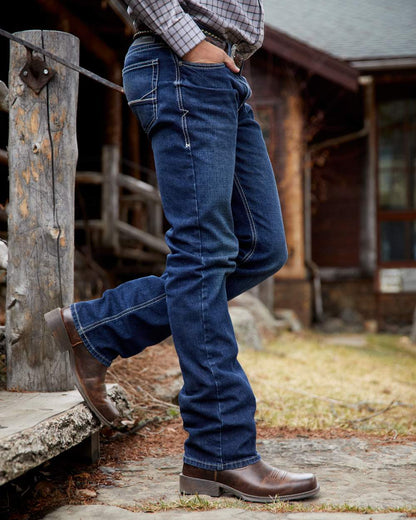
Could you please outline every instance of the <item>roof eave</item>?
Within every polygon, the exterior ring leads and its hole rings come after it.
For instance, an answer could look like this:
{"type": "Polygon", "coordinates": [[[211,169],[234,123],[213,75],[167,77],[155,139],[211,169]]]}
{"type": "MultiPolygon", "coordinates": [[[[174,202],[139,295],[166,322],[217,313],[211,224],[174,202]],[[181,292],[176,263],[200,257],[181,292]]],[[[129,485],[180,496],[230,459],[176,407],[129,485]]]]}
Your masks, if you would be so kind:
{"type": "Polygon", "coordinates": [[[263,46],[266,50],[282,58],[336,83],[341,85],[348,90],[357,91],[359,87],[359,71],[344,61],[295,39],[280,31],[266,24],[265,31],[265,36],[263,46]]]}
{"type": "Polygon", "coordinates": [[[369,72],[385,71],[404,70],[412,70],[416,69],[416,57],[392,57],[390,58],[362,58],[348,59],[349,64],[356,70],[369,72]]]}

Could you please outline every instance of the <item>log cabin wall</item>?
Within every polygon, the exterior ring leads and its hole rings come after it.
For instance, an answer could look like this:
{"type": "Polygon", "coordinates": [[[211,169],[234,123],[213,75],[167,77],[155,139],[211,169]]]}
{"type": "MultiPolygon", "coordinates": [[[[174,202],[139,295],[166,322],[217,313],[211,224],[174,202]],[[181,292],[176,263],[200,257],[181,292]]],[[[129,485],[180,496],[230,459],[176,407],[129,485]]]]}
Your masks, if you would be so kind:
{"type": "Polygon", "coordinates": [[[363,166],[365,161],[366,149],[365,139],[359,141],[342,145],[336,150],[329,150],[322,158],[323,166],[315,165],[312,178],[312,259],[320,267],[359,268],[360,262],[360,230],[361,196],[363,184],[363,166]]]}
{"type": "Polygon", "coordinates": [[[293,309],[306,326],[310,325],[312,316],[312,297],[311,284],[305,264],[304,203],[303,175],[305,148],[305,110],[303,88],[305,77],[301,70],[262,50],[255,54],[250,63],[247,74],[253,88],[252,104],[263,131],[276,177],[282,207],[288,250],[288,262],[275,277],[274,304],[275,309],[288,308],[293,309]]]}
{"type": "MultiPolygon", "coordinates": [[[[375,320],[380,331],[404,332],[411,322],[415,298],[415,292],[404,291],[393,294],[383,293],[378,282],[378,273],[383,264],[376,249],[373,253],[378,256],[376,269],[368,269],[368,244],[364,239],[363,229],[366,225],[369,210],[365,194],[371,161],[375,161],[376,174],[379,153],[377,131],[372,139],[362,138],[321,152],[315,156],[312,171],[312,259],[319,266],[322,277],[322,293],[324,310],[327,317],[353,315],[363,323],[375,320]]],[[[341,103],[336,103],[337,96],[327,90],[323,84],[318,88],[327,99],[333,99],[334,109],[326,112],[325,123],[315,139],[319,142],[329,138],[332,132],[348,133],[356,131],[365,119],[363,101],[365,93],[361,91],[356,97],[339,91],[341,103]]],[[[415,86],[414,74],[406,74],[398,71],[387,74],[374,75],[374,119],[376,124],[378,115],[378,102],[387,96],[391,98],[414,98],[415,86]]],[[[371,219],[375,222],[372,237],[379,252],[381,246],[376,227],[378,194],[375,188],[371,219]]],[[[308,90],[311,95],[316,89],[312,83],[308,90]]]]}
{"type": "MultiPolygon", "coordinates": [[[[365,123],[364,86],[357,92],[351,92],[320,77],[306,74],[263,50],[254,55],[246,72],[253,87],[252,104],[263,130],[275,171],[285,223],[289,253],[288,263],[275,278],[275,308],[285,307],[294,310],[306,326],[313,322],[313,295],[311,275],[305,268],[303,186],[304,152],[317,143],[362,131],[365,123]]],[[[382,294],[378,291],[376,270],[368,268],[368,242],[365,231],[368,220],[367,194],[370,157],[377,158],[377,141],[363,136],[348,142],[322,149],[311,156],[311,259],[323,275],[321,281],[324,316],[328,318],[355,314],[363,322],[376,319],[380,330],[391,330],[411,322],[414,294],[382,294]]]]}

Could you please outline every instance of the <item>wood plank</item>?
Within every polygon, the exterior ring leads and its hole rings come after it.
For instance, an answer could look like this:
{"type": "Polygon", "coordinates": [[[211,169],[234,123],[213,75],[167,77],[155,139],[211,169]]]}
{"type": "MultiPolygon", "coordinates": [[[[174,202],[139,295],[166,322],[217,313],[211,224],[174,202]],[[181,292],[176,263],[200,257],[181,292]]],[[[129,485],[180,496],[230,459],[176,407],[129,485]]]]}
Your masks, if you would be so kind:
{"type": "Polygon", "coordinates": [[[76,175],[76,182],[82,184],[88,184],[99,185],[103,183],[103,177],[102,173],[97,172],[83,171],[81,172],[77,172],[76,175]]]}
{"type": "Polygon", "coordinates": [[[119,256],[123,258],[135,260],[143,262],[156,263],[165,262],[165,255],[158,253],[154,253],[145,251],[135,248],[130,248],[122,247],[119,252],[119,256]]]}
{"type": "MultiPolygon", "coordinates": [[[[165,255],[169,253],[170,251],[164,240],[154,236],[127,223],[118,220],[117,226],[120,233],[130,239],[135,240],[165,255]]],[[[87,222],[90,229],[99,230],[103,230],[103,221],[94,219],[87,222]]],[[[83,228],[85,224],[82,220],[78,221],[75,221],[75,228],[83,228]]]]}
{"type": "Polygon", "coordinates": [[[144,200],[149,200],[161,204],[161,199],[159,191],[151,185],[133,177],[122,174],[118,174],[118,185],[121,187],[126,189],[135,194],[139,194],[143,196],[144,200]]]}
{"type": "Polygon", "coordinates": [[[119,221],[118,224],[118,228],[120,232],[130,238],[135,239],[147,246],[151,248],[164,254],[168,254],[170,251],[165,241],[141,230],[134,227],[126,223],[119,221]]]}

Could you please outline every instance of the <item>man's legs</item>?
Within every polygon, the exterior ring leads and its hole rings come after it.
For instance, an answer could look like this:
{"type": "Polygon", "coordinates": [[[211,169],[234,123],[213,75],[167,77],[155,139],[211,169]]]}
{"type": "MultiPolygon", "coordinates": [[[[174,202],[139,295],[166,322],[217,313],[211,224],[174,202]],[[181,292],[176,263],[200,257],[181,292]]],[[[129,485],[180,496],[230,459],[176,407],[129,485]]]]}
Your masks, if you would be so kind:
{"type": "MultiPolygon", "coordinates": [[[[84,343],[97,359],[108,365],[116,352],[128,357],[149,344],[156,343],[172,332],[184,374],[185,386],[180,398],[185,425],[190,433],[185,458],[198,465],[219,469],[256,460],[254,416],[255,401],[244,373],[236,360],[237,346],[228,312],[227,299],[244,291],[274,272],[284,262],[286,252],[279,204],[273,175],[258,125],[252,119],[250,109],[243,104],[250,91],[243,77],[234,75],[222,65],[206,66],[182,64],[166,50],[159,58],[157,71],[153,60],[143,57],[126,68],[126,83],[135,81],[134,74],[139,73],[142,82],[147,70],[159,76],[157,117],[152,128],[152,142],[165,213],[172,227],[166,235],[172,254],[168,256],[166,273],[161,278],[149,277],[130,282],[106,293],[101,299],[72,305],[72,311],[77,328],[84,343]],[[262,207],[268,211],[267,218],[262,215],[262,207]],[[236,276],[240,268],[245,271],[236,276]]],[[[138,111],[143,123],[145,118],[140,106],[138,111]]]]}
{"type": "Polygon", "coordinates": [[[179,400],[184,426],[190,436],[185,445],[185,462],[201,468],[220,470],[244,466],[256,462],[259,458],[256,452],[254,415],[255,399],[246,377],[237,360],[237,346],[228,310],[226,284],[226,278],[234,272],[238,253],[238,241],[235,235],[231,201],[233,192],[238,124],[238,111],[248,94],[248,86],[222,65],[201,66],[181,63],[173,55],[175,68],[174,95],[170,91],[172,85],[164,86],[161,78],[159,94],[160,112],[151,137],[159,185],[166,217],[171,226],[166,236],[171,252],[167,259],[165,288],[167,308],[173,337],[185,382],[179,400]],[[172,114],[172,105],[176,100],[176,112],[172,114]]]}
{"type": "Polygon", "coordinates": [[[270,501],[275,494],[284,499],[301,498],[315,494],[319,488],[313,475],[281,472],[260,461],[255,446],[254,397],[247,379],[237,360],[237,347],[228,311],[227,300],[248,289],[276,271],[287,258],[279,204],[273,175],[258,125],[254,122],[251,110],[244,102],[249,90],[245,80],[218,65],[203,66],[181,63],[165,47],[156,58],[154,47],[150,56],[141,51],[129,62],[125,72],[133,72],[139,84],[147,81],[137,104],[146,103],[147,108],[136,110],[151,135],[162,198],[166,215],[172,226],[166,237],[172,252],[168,257],[166,272],[162,277],[147,277],[123,285],[92,302],[81,302],[71,307],[77,331],[69,319],[63,322],[75,351],[78,347],[108,366],[116,355],[131,355],[172,333],[184,376],[184,386],[180,398],[181,412],[189,437],[185,447],[184,467],[180,486],[183,493],[219,494],[225,489],[247,500],[270,501]],[[157,99],[153,94],[157,77],[159,82],[157,99]]]}

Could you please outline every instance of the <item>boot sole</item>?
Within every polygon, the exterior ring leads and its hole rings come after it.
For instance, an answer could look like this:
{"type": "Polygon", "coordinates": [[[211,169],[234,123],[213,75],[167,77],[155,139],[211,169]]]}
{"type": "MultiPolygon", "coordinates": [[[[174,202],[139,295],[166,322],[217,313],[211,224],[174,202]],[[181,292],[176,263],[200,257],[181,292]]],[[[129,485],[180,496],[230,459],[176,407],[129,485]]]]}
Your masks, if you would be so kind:
{"type": "Polygon", "coordinates": [[[268,503],[276,501],[286,501],[303,499],[312,497],[319,492],[320,487],[319,485],[314,489],[303,492],[290,495],[274,496],[260,496],[247,494],[224,484],[218,482],[190,477],[180,474],[179,478],[180,482],[180,493],[184,495],[208,495],[214,497],[218,497],[225,493],[228,493],[246,501],[251,502],[268,503]]]}
{"type": "Polygon", "coordinates": [[[44,317],[46,324],[52,334],[59,349],[63,353],[68,352],[72,371],[75,377],[75,385],[81,395],[90,409],[102,423],[113,428],[113,424],[104,417],[93,404],[85,391],[76,371],[75,360],[72,343],[71,345],[68,335],[61,316],[61,309],[57,308],[45,314],[44,317]]]}

